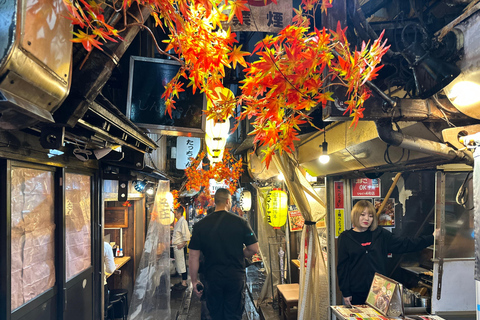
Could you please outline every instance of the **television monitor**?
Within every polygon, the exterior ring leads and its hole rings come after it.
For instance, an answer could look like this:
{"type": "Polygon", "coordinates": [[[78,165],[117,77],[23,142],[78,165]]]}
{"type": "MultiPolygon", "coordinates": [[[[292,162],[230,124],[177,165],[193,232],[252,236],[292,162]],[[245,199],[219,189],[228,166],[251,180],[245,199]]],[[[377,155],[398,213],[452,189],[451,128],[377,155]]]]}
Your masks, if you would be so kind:
{"type": "Polygon", "coordinates": [[[175,99],[175,109],[172,109],[172,118],[165,110],[165,99],[161,97],[165,90],[165,87],[177,73],[180,68],[180,64],[174,60],[133,56],[130,60],[127,105],[127,117],[140,127],[148,129],[151,132],[165,135],[182,136],[189,136],[204,137],[205,127],[205,116],[203,111],[206,104],[204,94],[200,94],[198,89],[194,95],[191,87],[187,88],[186,80],[182,78],[184,92],[179,93],[179,97],[175,99]]]}

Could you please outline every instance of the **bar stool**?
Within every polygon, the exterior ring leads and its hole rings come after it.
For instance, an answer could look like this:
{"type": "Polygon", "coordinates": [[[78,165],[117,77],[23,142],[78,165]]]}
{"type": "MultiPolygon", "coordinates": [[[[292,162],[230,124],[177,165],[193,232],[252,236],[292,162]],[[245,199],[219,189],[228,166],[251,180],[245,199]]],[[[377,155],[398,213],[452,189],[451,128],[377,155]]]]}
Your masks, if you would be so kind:
{"type": "Polygon", "coordinates": [[[109,302],[107,308],[106,307],[105,318],[107,320],[113,320],[115,319],[115,315],[114,311],[115,305],[121,304],[121,298],[119,297],[114,297],[110,296],[109,302]]]}
{"type": "Polygon", "coordinates": [[[124,289],[112,289],[114,290],[110,290],[110,297],[114,299],[118,298],[120,299],[120,303],[114,306],[114,312],[115,318],[121,318],[125,320],[126,320],[128,315],[128,290],[124,289]]]}

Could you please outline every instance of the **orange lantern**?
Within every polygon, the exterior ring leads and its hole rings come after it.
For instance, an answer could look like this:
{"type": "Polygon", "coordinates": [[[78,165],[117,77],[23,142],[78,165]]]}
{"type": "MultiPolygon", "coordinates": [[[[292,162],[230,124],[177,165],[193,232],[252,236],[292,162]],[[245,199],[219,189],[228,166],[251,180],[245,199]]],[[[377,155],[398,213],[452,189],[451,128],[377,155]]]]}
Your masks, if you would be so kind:
{"type": "Polygon", "coordinates": [[[280,189],[275,188],[268,193],[266,200],[266,211],[268,223],[275,229],[279,229],[281,227],[286,223],[288,211],[288,197],[286,193],[280,189]]]}

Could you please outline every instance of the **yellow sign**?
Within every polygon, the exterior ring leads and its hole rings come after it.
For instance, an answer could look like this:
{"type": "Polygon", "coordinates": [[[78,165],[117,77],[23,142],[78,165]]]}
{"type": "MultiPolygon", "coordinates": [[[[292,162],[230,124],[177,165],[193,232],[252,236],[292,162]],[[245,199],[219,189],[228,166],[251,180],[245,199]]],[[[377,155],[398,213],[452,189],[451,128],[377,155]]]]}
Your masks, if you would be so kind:
{"type": "Polygon", "coordinates": [[[335,209],[335,236],[337,239],[339,235],[345,230],[344,217],[344,209],[335,209]]]}

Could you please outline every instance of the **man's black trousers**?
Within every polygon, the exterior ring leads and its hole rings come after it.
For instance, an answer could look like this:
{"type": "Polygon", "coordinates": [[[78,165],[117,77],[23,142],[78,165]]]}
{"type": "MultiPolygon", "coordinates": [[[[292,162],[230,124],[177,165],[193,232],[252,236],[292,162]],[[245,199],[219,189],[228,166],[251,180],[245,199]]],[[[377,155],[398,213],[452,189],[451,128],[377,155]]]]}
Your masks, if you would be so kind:
{"type": "Polygon", "coordinates": [[[215,279],[211,280],[209,279],[205,285],[205,295],[209,312],[212,320],[241,320],[244,311],[245,299],[245,279],[215,279]]]}

